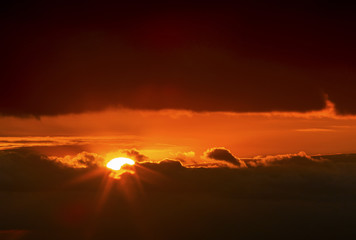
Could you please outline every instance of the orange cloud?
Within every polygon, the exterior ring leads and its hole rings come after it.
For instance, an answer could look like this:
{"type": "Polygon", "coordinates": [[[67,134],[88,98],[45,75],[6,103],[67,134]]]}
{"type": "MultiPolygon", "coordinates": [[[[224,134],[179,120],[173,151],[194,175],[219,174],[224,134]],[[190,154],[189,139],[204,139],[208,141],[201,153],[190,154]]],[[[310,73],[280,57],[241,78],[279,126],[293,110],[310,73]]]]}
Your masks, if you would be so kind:
{"type": "Polygon", "coordinates": [[[74,156],[66,155],[68,156],[62,157],[51,157],[49,158],[53,160],[69,167],[76,168],[86,168],[91,167],[104,166],[105,160],[103,157],[95,153],[82,152],[74,156]]]}

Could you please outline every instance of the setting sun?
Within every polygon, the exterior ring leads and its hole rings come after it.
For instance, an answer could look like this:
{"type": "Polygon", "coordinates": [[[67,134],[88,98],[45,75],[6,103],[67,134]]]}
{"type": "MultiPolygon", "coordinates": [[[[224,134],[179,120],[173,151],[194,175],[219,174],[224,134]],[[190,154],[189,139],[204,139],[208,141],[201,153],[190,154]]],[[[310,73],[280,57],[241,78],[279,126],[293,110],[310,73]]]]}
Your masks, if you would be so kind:
{"type": "Polygon", "coordinates": [[[122,166],[126,164],[130,165],[134,165],[135,163],[136,162],[131,159],[122,157],[118,157],[120,158],[115,158],[109,161],[106,165],[106,167],[111,169],[114,170],[120,170],[122,166]]]}

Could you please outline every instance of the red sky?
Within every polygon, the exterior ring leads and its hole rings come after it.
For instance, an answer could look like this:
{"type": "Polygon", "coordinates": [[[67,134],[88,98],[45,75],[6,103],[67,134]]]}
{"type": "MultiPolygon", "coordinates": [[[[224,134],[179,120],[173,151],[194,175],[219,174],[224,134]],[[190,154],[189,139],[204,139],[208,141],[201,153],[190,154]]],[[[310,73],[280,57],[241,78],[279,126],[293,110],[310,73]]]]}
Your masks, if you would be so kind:
{"type": "Polygon", "coordinates": [[[352,115],[337,115],[330,101],[329,106],[324,110],[301,113],[295,112],[236,113],[230,112],[201,112],[170,110],[163,110],[159,111],[145,110],[111,109],[86,113],[51,116],[44,116],[39,119],[33,118],[1,117],[0,122],[2,128],[0,132],[2,142],[0,147],[5,148],[29,146],[38,147],[45,153],[56,155],[75,154],[85,150],[91,152],[105,154],[123,149],[135,148],[145,155],[155,160],[162,160],[168,157],[174,157],[178,154],[189,152],[194,152],[197,159],[206,149],[214,147],[224,147],[231,150],[234,154],[240,157],[253,157],[259,155],[294,153],[304,151],[309,154],[324,154],[347,153],[355,152],[356,117],[352,115]],[[72,148],[62,146],[73,145],[72,148]]]}

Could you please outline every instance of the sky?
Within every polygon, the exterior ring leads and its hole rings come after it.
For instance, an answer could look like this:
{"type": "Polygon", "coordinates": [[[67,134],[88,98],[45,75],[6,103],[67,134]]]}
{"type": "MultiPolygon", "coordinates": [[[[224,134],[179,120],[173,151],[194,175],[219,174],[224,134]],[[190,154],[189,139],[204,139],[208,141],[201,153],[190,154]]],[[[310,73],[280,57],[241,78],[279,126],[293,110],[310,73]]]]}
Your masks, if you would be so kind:
{"type": "Polygon", "coordinates": [[[171,2],[138,0],[134,2],[102,1],[53,1],[9,2],[0,9],[1,39],[0,104],[0,239],[179,239],[264,238],[285,239],[343,238],[356,236],[351,212],[355,209],[354,200],[356,137],[356,71],[354,57],[356,53],[355,4],[343,2],[331,3],[314,1],[262,2],[187,1],[171,2]],[[118,157],[130,158],[136,162],[133,166],[126,165],[117,171],[105,167],[110,160],[118,157]]]}

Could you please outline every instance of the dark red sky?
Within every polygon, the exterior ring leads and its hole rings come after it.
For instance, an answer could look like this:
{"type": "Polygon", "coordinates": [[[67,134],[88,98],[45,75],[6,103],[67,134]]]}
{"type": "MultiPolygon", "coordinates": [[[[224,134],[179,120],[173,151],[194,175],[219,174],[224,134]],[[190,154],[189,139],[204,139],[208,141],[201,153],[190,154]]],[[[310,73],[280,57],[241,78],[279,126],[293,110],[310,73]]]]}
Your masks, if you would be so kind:
{"type": "Polygon", "coordinates": [[[127,3],[95,1],[71,3],[51,2],[14,3],[2,8],[1,13],[2,36],[1,40],[1,78],[0,113],[7,115],[52,115],[103,109],[110,106],[120,106],[143,109],[158,109],[167,108],[203,111],[299,111],[320,110],[325,106],[325,93],[341,113],[356,113],[356,105],[353,99],[355,91],[355,64],[354,57],[356,53],[355,6],[339,2],[334,4],[306,2],[276,4],[246,3],[225,4],[206,1],[201,3],[181,2],[177,4],[153,2],[147,3],[139,2],[127,3]]]}

